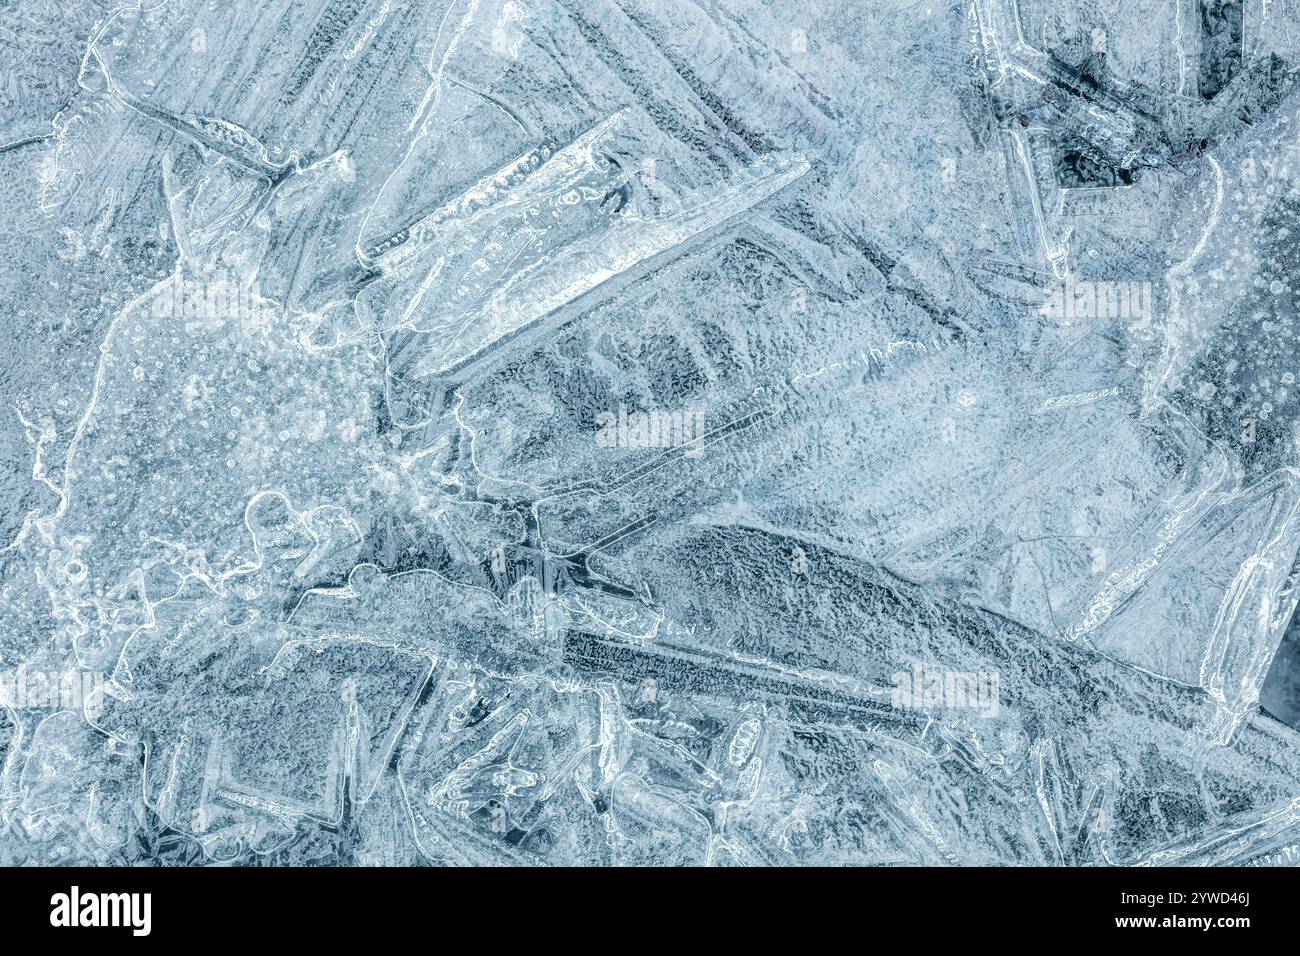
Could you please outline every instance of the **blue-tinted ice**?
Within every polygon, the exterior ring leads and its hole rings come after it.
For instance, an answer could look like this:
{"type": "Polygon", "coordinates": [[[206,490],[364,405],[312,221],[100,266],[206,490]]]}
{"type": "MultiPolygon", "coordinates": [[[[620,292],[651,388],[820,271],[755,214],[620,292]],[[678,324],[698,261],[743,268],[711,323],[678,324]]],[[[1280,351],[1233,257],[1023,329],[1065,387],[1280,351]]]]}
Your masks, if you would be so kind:
{"type": "Polygon", "coordinates": [[[730,0],[164,0],[132,6],[19,0],[0,11],[0,291],[6,334],[0,364],[0,863],[612,865],[1290,863],[1300,861],[1300,628],[1290,626],[1300,594],[1300,90],[1300,10],[1260,0],[883,2],[730,0]]]}

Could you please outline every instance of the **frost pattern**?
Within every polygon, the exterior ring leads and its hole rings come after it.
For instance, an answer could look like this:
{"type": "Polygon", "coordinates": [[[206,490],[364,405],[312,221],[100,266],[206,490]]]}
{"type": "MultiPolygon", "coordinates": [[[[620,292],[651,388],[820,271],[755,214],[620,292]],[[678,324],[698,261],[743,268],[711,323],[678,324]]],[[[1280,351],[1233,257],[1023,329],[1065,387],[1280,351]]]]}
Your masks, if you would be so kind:
{"type": "Polygon", "coordinates": [[[1261,0],[776,4],[763,0],[175,0],[119,5],[21,0],[0,10],[0,287],[5,305],[0,538],[0,864],[1260,864],[1300,860],[1300,460],[1298,11],[1261,0]]]}

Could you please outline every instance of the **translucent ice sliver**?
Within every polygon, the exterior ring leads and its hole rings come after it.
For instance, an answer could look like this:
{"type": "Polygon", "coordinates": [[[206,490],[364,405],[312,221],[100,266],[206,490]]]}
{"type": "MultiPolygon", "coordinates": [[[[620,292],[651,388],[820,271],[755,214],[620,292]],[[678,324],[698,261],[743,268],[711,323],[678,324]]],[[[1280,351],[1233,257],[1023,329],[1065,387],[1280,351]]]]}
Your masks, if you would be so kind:
{"type": "Polygon", "coordinates": [[[389,361],[407,375],[424,376],[446,374],[492,346],[605,283],[719,225],[801,176],[809,168],[803,158],[756,164],[745,179],[707,194],[686,197],[680,209],[665,217],[644,217],[627,210],[628,194],[633,187],[613,155],[627,115],[618,112],[559,151],[537,150],[498,174],[498,182],[523,173],[522,182],[496,197],[486,208],[476,208],[473,200],[490,195],[493,183],[484,184],[414,227],[407,242],[375,262],[384,274],[358,296],[358,311],[396,344],[389,361]]]}

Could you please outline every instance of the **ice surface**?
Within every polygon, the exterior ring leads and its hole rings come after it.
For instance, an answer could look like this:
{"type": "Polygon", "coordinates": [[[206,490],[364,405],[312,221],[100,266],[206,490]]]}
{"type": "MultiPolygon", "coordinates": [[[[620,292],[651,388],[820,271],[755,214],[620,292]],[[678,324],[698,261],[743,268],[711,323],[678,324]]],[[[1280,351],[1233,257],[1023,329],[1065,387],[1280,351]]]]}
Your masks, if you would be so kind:
{"type": "Polygon", "coordinates": [[[0,276],[6,335],[0,362],[0,863],[615,865],[1278,863],[1300,859],[1300,348],[1299,12],[1259,0],[777,4],[761,0],[303,0],[19,3],[0,10],[0,276]]]}

